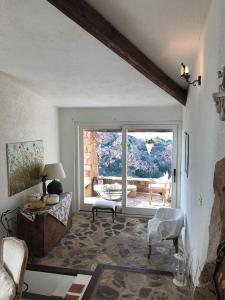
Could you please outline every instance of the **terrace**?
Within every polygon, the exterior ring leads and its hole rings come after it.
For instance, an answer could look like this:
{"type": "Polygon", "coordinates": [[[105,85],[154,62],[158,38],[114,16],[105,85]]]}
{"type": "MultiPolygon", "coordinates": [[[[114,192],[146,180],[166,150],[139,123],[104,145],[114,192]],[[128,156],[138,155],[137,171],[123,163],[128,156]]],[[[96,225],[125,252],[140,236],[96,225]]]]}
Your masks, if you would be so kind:
{"type": "MultiPolygon", "coordinates": [[[[164,203],[161,193],[150,193],[149,184],[153,181],[148,179],[134,178],[128,179],[128,184],[136,186],[138,188],[134,191],[129,191],[127,197],[127,206],[129,207],[148,208],[152,209],[162,207],[162,206],[169,207],[171,206],[171,198],[170,194],[166,198],[164,203]]],[[[95,192],[90,195],[90,187],[89,185],[85,187],[85,204],[93,204],[97,198],[102,197],[95,192]]],[[[122,179],[118,177],[100,177],[99,181],[103,184],[115,184],[121,183],[122,179]]],[[[121,205],[122,207],[121,198],[117,200],[119,208],[121,205]]],[[[168,189],[170,188],[168,185],[168,189]]]]}

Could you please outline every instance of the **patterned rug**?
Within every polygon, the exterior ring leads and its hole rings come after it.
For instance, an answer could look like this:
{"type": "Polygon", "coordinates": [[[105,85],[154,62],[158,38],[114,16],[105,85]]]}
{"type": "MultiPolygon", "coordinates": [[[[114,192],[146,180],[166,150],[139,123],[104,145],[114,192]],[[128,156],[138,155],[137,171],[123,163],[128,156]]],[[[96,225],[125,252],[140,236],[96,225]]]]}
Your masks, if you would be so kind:
{"type": "Polygon", "coordinates": [[[93,224],[91,213],[78,213],[73,216],[73,224],[71,229],[57,245],[43,258],[32,258],[30,263],[35,264],[66,267],[81,270],[95,270],[97,264],[105,264],[118,265],[166,271],[173,271],[175,267],[174,250],[172,241],[164,241],[153,245],[152,250],[151,259],[147,259],[148,250],[147,237],[147,218],[140,218],[117,216],[115,223],[112,223],[111,214],[103,213],[101,211],[93,224]]]}

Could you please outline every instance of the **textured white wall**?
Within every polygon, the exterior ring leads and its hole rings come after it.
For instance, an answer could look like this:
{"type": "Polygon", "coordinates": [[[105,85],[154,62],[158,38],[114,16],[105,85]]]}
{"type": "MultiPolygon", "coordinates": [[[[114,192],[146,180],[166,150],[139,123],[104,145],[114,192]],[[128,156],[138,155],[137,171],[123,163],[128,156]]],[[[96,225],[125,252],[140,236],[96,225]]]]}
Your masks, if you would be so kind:
{"type": "Polygon", "coordinates": [[[191,70],[194,79],[198,74],[202,74],[202,83],[201,87],[190,87],[188,96],[187,105],[183,110],[183,131],[187,131],[190,136],[190,161],[189,178],[182,172],[181,189],[181,205],[186,215],[186,231],[184,237],[186,248],[192,264],[192,276],[196,283],[198,282],[198,276],[206,258],[209,238],[208,229],[212,206],[214,200],[213,181],[214,169],[216,161],[225,156],[225,122],[220,122],[212,97],[212,93],[218,91],[219,81],[217,77],[217,72],[225,63],[225,21],[224,17],[225,9],[225,4],[224,0],[213,0],[205,26],[204,32],[201,38],[201,43],[195,65],[191,70]],[[202,206],[200,200],[202,197],[202,206]]]}
{"type": "MultiPolygon", "coordinates": [[[[74,192],[75,196],[77,191],[75,183],[75,149],[74,145],[75,139],[75,122],[79,123],[104,124],[117,124],[126,123],[130,124],[143,123],[151,124],[157,122],[168,122],[171,124],[181,122],[182,118],[182,108],[180,105],[172,107],[158,107],[146,108],[148,107],[127,108],[76,108],[59,108],[60,132],[60,148],[61,160],[67,173],[67,177],[64,181],[64,186],[65,190],[74,192]]],[[[74,204],[74,208],[77,209],[77,200],[74,204]]]]}
{"type": "MultiPolygon", "coordinates": [[[[49,104],[39,97],[23,87],[17,80],[0,72],[0,179],[0,213],[8,209],[12,209],[22,204],[28,191],[24,191],[11,197],[8,197],[7,165],[6,150],[6,143],[29,141],[40,139],[44,140],[45,163],[57,162],[59,160],[58,109],[49,104]]],[[[28,190],[29,191],[40,191],[40,184],[28,190]]],[[[0,226],[0,237],[3,235],[2,229],[0,226]]]]}

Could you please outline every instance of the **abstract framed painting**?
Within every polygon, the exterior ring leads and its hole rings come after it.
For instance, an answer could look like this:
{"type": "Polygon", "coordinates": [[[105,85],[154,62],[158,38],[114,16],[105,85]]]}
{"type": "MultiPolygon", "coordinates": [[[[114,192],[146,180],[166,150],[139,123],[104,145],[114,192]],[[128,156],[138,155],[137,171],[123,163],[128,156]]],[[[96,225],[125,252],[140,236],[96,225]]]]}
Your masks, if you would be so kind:
{"type": "Polygon", "coordinates": [[[40,181],[40,172],[44,165],[44,146],[42,140],[37,140],[35,141],[22,142],[14,143],[10,143],[6,145],[7,159],[8,183],[8,192],[9,196],[11,196],[29,188],[39,183],[40,181]]]}

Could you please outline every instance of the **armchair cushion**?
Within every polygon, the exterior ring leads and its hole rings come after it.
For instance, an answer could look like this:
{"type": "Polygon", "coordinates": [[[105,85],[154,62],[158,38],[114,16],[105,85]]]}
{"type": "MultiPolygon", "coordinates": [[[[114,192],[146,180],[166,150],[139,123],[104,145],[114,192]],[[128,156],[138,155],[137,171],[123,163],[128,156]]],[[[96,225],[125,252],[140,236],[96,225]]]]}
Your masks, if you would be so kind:
{"type": "Polygon", "coordinates": [[[16,288],[15,284],[13,280],[2,265],[0,263],[0,299],[3,300],[10,300],[14,298],[16,294],[16,288]]]}
{"type": "Polygon", "coordinates": [[[99,200],[95,201],[95,202],[92,207],[93,208],[110,208],[114,210],[115,210],[116,206],[116,203],[113,201],[106,200],[102,199],[103,200],[99,200]]]}
{"type": "Polygon", "coordinates": [[[148,236],[149,244],[166,239],[170,239],[178,237],[183,226],[184,220],[183,214],[181,210],[177,209],[167,208],[161,208],[159,209],[158,209],[154,217],[148,221],[148,236]]]}

